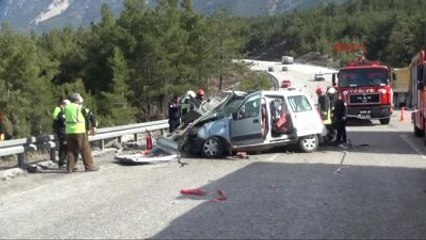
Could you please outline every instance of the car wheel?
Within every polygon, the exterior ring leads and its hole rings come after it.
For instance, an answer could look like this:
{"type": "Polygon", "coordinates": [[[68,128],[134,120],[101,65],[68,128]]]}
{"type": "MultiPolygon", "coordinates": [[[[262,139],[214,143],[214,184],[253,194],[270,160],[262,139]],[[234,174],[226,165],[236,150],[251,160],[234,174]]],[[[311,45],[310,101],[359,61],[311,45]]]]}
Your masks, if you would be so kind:
{"type": "Polygon", "coordinates": [[[220,138],[216,137],[211,137],[204,142],[201,147],[201,153],[204,157],[211,158],[215,158],[220,157],[223,155],[224,149],[223,144],[220,138]]]}
{"type": "Polygon", "coordinates": [[[415,125],[414,126],[414,133],[415,137],[420,137],[424,136],[425,132],[423,131],[415,125]]]}
{"type": "Polygon", "coordinates": [[[319,144],[319,139],[317,135],[308,135],[310,136],[306,136],[299,138],[299,147],[302,152],[312,152],[316,150],[318,148],[319,144]]]}
{"type": "Polygon", "coordinates": [[[382,125],[386,125],[389,124],[390,120],[390,118],[383,118],[385,119],[381,119],[379,120],[382,125]]]}

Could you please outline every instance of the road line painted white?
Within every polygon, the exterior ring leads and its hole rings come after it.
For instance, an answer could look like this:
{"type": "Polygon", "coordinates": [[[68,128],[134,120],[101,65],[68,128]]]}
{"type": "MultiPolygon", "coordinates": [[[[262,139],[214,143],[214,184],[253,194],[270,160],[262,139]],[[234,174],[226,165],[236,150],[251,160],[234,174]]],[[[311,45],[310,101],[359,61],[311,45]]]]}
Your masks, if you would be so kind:
{"type": "Polygon", "coordinates": [[[424,152],[419,149],[414,143],[409,140],[407,135],[400,135],[400,136],[414,151],[419,154],[422,159],[426,159],[426,155],[425,157],[424,152]]]}

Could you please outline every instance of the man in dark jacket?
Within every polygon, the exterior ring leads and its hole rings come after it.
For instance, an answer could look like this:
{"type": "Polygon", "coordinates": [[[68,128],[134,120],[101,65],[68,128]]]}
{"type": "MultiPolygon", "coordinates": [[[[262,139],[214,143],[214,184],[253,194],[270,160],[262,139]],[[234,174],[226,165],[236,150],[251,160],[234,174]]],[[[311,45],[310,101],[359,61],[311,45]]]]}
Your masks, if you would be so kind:
{"type": "Polygon", "coordinates": [[[335,142],[337,144],[342,144],[346,143],[347,139],[346,132],[346,107],[344,102],[341,96],[338,92],[337,95],[337,99],[334,106],[333,115],[333,125],[337,132],[337,138],[335,142]]]}
{"type": "Polygon", "coordinates": [[[168,111],[169,125],[169,132],[171,133],[178,127],[180,123],[181,113],[181,107],[180,100],[178,95],[174,95],[174,96],[169,105],[168,111]]]}
{"type": "Polygon", "coordinates": [[[59,160],[58,164],[59,168],[64,168],[67,161],[66,160],[67,155],[66,144],[66,139],[65,130],[66,126],[64,109],[66,105],[70,103],[70,101],[66,99],[61,98],[58,103],[58,106],[54,108],[53,115],[53,128],[56,135],[58,139],[58,154],[59,160]]]}

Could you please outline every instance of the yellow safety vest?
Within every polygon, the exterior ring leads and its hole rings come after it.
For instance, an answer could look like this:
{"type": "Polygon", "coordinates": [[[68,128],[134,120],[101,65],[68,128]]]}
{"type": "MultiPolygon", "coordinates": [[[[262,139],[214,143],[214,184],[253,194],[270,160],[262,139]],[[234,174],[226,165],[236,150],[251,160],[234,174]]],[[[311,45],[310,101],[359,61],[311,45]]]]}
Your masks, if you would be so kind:
{"type": "Polygon", "coordinates": [[[181,119],[183,119],[186,114],[191,110],[191,105],[189,104],[183,103],[185,104],[181,104],[181,119]]]}
{"type": "Polygon", "coordinates": [[[325,112],[321,112],[325,115],[326,115],[326,119],[323,119],[323,121],[324,125],[328,125],[332,124],[331,113],[331,109],[329,109],[327,113],[325,112]]]}
{"type": "Polygon", "coordinates": [[[61,107],[57,106],[57,108],[56,106],[53,112],[53,120],[57,120],[58,113],[61,111],[61,107]]]}
{"type": "Polygon", "coordinates": [[[66,134],[73,134],[86,133],[86,127],[85,118],[82,112],[82,106],[78,104],[74,103],[70,103],[72,104],[68,104],[65,108],[66,129],[66,134]]]}

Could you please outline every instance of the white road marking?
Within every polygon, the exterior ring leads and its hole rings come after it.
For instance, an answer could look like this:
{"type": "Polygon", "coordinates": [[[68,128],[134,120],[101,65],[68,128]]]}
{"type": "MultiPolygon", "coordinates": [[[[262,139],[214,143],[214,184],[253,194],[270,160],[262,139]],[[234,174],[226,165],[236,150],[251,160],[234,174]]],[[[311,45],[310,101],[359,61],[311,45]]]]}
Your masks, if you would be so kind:
{"type": "Polygon", "coordinates": [[[426,159],[426,155],[425,157],[424,152],[419,149],[414,143],[409,140],[407,135],[400,135],[400,136],[414,151],[419,154],[422,159],[426,159]]]}

